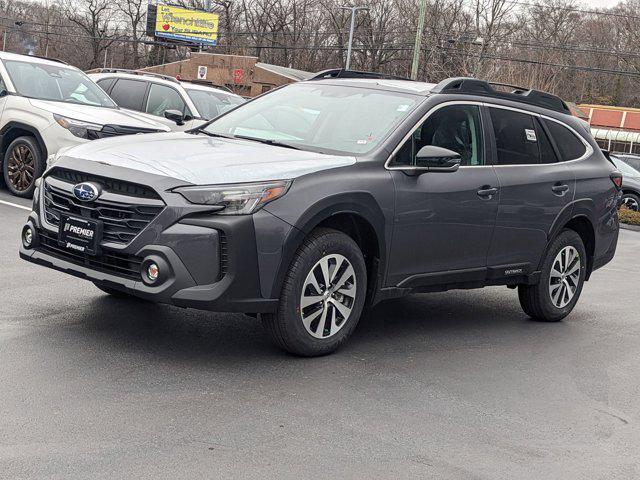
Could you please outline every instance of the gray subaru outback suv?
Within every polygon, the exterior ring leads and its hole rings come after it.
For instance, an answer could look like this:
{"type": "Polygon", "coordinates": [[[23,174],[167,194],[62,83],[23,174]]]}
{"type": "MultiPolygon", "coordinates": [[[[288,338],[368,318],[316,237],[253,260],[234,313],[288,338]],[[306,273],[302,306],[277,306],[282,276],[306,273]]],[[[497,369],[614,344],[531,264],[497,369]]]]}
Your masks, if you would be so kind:
{"type": "Polygon", "coordinates": [[[258,314],[269,336],[279,346],[298,355],[314,356],[332,352],[348,339],[368,305],[412,293],[500,285],[518,289],[520,302],[527,315],[543,321],[559,321],[571,312],[592,272],[612,260],[617,245],[621,176],[602,153],[584,125],[559,98],[539,91],[516,89],[508,92],[482,81],[465,78],[448,79],[436,85],[334,69],[261,96],[193,131],[101,140],[73,148],[58,157],[39,182],[32,211],[22,233],[21,258],[89,280],[104,292],[191,308],[258,314]]]}

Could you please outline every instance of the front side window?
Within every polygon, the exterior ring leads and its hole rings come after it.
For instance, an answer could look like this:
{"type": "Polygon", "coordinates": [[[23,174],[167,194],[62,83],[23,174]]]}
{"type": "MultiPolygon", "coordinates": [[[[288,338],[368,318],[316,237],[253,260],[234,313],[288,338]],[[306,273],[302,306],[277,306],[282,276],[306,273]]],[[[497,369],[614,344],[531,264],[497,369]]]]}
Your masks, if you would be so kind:
{"type": "Polygon", "coordinates": [[[92,80],[79,70],[61,65],[53,65],[11,60],[5,60],[4,65],[18,94],[31,98],[114,108],[116,107],[112,100],[92,80]]]}
{"type": "Polygon", "coordinates": [[[563,161],[575,160],[583,156],[586,152],[586,148],[583,142],[576,137],[577,136],[567,128],[560,124],[552,120],[544,119],[544,122],[554,139],[560,153],[561,159],[563,161]]]}
{"type": "Polygon", "coordinates": [[[143,106],[144,97],[147,87],[147,83],[143,81],[124,79],[123,78],[117,80],[111,92],[111,97],[120,107],[137,111],[143,111],[143,106]]]}
{"type": "Polygon", "coordinates": [[[500,108],[489,108],[496,142],[497,165],[525,165],[547,163],[555,163],[557,158],[546,133],[536,117],[528,114],[500,108]]]}
{"type": "Polygon", "coordinates": [[[162,117],[164,116],[164,112],[168,110],[176,110],[184,114],[188,113],[186,104],[177,91],[173,88],[163,85],[151,83],[145,111],[150,114],[162,117]]]}
{"type": "Polygon", "coordinates": [[[236,106],[245,102],[242,97],[211,91],[196,89],[186,89],[187,93],[193,102],[201,117],[207,120],[213,119],[236,106]]]}
{"type": "Polygon", "coordinates": [[[416,106],[424,97],[408,93],[342,85],[332,85],[319,82],[292,84],[274,91],[245,104],[217,119],[204,128],[207,133],[229,136],[242,136],[281,142],[303,149],[349,155],[367,153],[380,144],[389,134],[416,106]]]}
{"type": "Polygon", "coordinates": [[[479,107],[474,105],[453,105],[441,108],[427,118],[423,124],[418,127],[397,153],[392,161],[391,165],[405,165],[412,166],[416,165],[416,155],[422,147],[429,145],[445,148],[460,154],[462,166],[476,166],[485,164],[483,140],[481,120],[479,107]]]}

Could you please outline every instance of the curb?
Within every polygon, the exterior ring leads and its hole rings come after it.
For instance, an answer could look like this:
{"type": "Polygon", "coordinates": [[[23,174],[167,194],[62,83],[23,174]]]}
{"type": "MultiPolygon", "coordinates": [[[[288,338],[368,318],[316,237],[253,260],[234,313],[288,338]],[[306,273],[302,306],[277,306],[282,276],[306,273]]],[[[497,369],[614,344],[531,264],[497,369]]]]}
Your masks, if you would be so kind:
{"type": "Polygon", "coordinates": [[[640,226],[633,225],[622,223],[620,223],[620,228],[633,231],[640,232],[640,226]]]}

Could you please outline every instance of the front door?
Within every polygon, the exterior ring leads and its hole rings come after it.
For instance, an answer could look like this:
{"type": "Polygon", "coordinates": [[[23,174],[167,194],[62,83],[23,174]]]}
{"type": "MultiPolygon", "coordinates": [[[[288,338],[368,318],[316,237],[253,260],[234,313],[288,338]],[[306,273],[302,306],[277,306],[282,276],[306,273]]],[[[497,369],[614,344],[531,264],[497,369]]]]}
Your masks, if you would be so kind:
{"type": "Polygon", "coordinates": [[[487,260],[498,207],[497,180],[493,167],[486,161],[488,154],[482,123],[481,107],[477,104],[451,104],[433,110],[395,154],[389,164],[396,191],[394,231],[386,286],[419,287],[442,283],[453,283],[485,279],[487,260]],[[428,172],[418,176],[409,176],[400,169],[404,165],[415,165],[415,154],[425,145],[434,145],[458,152],[463,160],[457,172],[428,172]]]}

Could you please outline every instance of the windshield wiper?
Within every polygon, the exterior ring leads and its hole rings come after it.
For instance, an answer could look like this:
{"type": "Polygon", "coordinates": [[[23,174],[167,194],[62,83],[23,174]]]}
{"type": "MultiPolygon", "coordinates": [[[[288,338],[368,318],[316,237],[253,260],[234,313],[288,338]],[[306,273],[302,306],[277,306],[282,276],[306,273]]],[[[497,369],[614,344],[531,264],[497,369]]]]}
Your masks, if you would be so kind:
{"type": "Polygon", "coordinates": [[[217,133],[210,132],[200,128],[196,128],[196,129],[191,130],[187,133],[193,133],[197,134],[202,133],[206,135],[211,137],[224,138],[230,139],[235,138],[234,136],[230,135],[225,135],[217,133]]]}
{"type": "Polygon", "coordinates": [[[301,148],[294,146],[290,144],[271,139],[265,139],[247,136],[240,135],[236,135],[231,138],[245,139],[246,140],[253,141],[269,145],[282,147],[297,150],[301,150],[301,148]]]}

